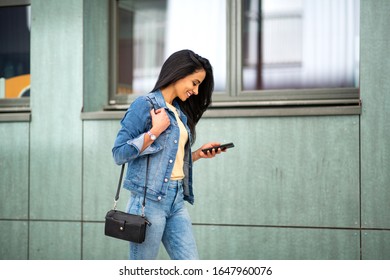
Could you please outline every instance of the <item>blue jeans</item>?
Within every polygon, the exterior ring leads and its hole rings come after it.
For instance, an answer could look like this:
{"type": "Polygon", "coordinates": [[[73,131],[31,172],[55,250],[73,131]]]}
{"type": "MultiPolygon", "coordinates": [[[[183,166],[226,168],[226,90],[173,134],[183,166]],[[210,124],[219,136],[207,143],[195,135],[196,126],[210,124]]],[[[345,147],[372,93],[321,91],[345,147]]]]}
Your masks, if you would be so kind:
{"type": "MultiPolygon", "coordinates": [[[[147,227],[145,241],[141,244],[130,242],[130,253],[129,258],[132,260],[147,260],[156,259],[162,241],[167,252],[172,260],[188,260],[199,259],[196,243],[192,231],[192,225],[188,211],[185,206],[183,198],[183,181],[171,181],[165,199],[158,201],[146,200],[145,215],[152,225],[147,227]]],[[[127,208],[127,212],[134,214],[141,214],[142,210],[143,195],[132,193],[127,208]]]]}

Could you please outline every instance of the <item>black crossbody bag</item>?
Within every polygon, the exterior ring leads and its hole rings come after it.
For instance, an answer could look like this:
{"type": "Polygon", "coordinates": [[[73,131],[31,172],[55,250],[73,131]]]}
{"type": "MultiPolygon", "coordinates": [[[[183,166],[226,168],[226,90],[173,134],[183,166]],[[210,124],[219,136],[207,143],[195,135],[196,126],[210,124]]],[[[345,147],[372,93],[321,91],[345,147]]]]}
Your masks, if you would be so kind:
{"type": "Polygon", "coordinates": [[[152,224],[147,220],[144,213],[146,201],[146,194],[148,173],[149,163],[149,156],[148,154],[147,159],[146,177],[145,179],[144,196],[142,206],[142,214],[138,215],[130,214],[125,212],[119,211],[116,208],[119,197],[120,190],[125,166],[123,163],[122,167],[120,177],[114,202],[114,206],[112,210],[108,211],[105,217],[105,235],[115,238],[129,241],[137,243],[141,243],[145,241],[146,228],[152,224]]]}

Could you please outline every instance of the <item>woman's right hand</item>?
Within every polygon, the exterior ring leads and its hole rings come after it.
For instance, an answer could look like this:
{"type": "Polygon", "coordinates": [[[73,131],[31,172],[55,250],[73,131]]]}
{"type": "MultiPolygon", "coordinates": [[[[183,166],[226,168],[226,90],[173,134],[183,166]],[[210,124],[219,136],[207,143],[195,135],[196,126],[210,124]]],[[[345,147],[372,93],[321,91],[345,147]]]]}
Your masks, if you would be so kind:
{"type": "Polygon", "coordinates": [[[150,113],[152,120],[152,125],[151,132],[157,136],[157,137],[170,126],[170,121],[165,109],[164,108],[160,108],[156,110],[152,109],[150,112],[150,113]]]}

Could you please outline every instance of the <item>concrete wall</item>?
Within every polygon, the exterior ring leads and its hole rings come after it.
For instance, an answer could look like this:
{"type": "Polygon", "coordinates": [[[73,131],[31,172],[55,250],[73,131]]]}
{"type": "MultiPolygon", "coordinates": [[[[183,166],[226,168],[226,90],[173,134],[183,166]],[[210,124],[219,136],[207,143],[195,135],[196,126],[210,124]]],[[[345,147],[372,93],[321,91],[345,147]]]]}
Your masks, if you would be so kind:
{"type": "MultiPolygon", "coordinates": [[[[361,82],[362,114],[354,116],[213,118],[204,118],[199,122],[197,146],[209,140],[234,141],[236,148],[213,160],[195,162],[194,178],[196,201],[194,206],[189,206],[201,259],[390,259],[390,82],[387,78],[390,68],[390,63],[387,58],[390,41],[390,1],[361,0],[361,82]]],[[[108,86],[108,1],[74,0],[32,0],[32,51],[31,121],[0,122],[0,259],[127,259],[128,249],[126,242],[104,237],[104,213],[111,208],[120,168],[113,163],[111,150],[119,125],[119,119],[92,120],[82,119],[80,114],[84,108],[89,111],[98,110],[107,100],[108,86]]],[[[128,194],[123,189],[119,207],[124,209],[128,194]]],[[[169,258],[162,248],[160,258],[169,258]]]]}

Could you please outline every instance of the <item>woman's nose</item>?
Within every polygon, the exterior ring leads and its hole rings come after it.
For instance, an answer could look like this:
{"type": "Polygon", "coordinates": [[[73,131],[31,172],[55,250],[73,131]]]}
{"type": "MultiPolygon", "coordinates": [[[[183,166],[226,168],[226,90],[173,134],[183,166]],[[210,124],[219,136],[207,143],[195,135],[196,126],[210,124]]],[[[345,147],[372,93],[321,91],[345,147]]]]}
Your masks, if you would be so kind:
{"type": "Polygon", "coordinates": [[[195,95],[198,95],[199,86],[196,86],[194,90],[193,90],[195,95]]]}

